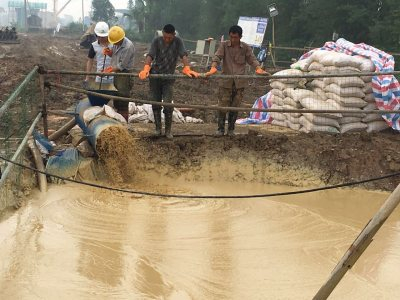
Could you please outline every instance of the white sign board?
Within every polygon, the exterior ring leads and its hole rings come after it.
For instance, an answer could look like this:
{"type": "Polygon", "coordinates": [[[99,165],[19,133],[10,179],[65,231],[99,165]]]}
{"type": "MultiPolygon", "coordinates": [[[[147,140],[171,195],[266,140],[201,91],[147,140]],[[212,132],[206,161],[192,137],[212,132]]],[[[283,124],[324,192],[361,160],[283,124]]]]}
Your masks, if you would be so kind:
{"type": "Polygon", "coordinates": [[[241,41],[242,41],[254,47],[261,47],[264,37],[268,22],[268,18],[252,17],[239,17],[238,25],[243,28],[243,35],[241,41]]]}

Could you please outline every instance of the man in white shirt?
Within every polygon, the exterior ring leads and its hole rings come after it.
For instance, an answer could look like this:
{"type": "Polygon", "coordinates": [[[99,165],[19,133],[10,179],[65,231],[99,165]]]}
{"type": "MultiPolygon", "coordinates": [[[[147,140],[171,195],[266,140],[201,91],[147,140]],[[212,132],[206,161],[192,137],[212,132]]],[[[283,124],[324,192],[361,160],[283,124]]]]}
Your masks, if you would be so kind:
{"type": "MultiPolygon", "coordinates": [[[[102,72],[110,66],[111,66],[111,57],[104,54],[104,49],[108,48],[111,49],[112,45],[108,42],[109,26],[104,22],[98,22],[96,25],[94,30],[97,37],[97,41],[93,42],[89,50],[87,63],[86,64],[86,72],[91,72],[95,61],[96,61],[96,72],[102,72]]],[[[113,76],[105,76],[101,78],[100,76],[96,76],[94,88],[99,89],[103,88],[108,85],[113,83],[113,76]]],[[[88,88],[89,84],[89,80],[90,76],[87,75],[84,82],[84,87],[88,88]]]]}

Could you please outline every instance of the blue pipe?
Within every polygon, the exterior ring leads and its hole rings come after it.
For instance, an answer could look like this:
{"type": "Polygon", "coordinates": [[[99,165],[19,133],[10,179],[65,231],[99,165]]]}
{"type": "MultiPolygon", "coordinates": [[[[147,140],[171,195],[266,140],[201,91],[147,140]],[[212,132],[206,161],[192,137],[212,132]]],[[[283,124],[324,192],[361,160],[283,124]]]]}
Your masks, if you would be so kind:
{"type": "Polygon", "coordinates": [[[112,126],[121,126],[120,122],[107,116],[99,116],[94,119],[87,125],[85,123],[83,117],[84,112],[89,108],[93,107],[90,102],[87,98],[80,101],[77,105],[75,110],[76,114],[75,118],[78,125],[83,131],[85,135],[88,139],[93,148],[97,153],[96,148],[97,139],[103,130],[112,126]]]}

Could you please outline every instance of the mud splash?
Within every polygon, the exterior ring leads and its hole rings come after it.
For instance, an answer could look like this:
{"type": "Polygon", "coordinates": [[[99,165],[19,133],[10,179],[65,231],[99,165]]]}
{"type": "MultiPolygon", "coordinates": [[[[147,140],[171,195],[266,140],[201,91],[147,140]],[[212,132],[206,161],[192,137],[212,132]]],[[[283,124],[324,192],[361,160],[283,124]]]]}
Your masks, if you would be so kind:
{"type": "Polygon", "coordinates": [[[111,126],[102,131],[97,140],[96,149],[98,155],[101,163],[104,165],[109,178],[112,182],[117,183],[129,182],[133,179],[134,175],[133,171],[137,162],[136,154],[138,150],[133,138],[124,126],[111,126]]]}
{"type": "MultiPolygon", "coordinates": [[[[30,299],[34,297],[48,299],[96,299],[100,298],[141,299],[310,299],[326,279],[336,263],[376,210],[387,197],[387,193],[356,190],[338,190],[285,198],[228,200],[202,200],[154,198],[112,193],[66,185],[51,188],[46,198],[35,198],[12,217],[0,223],[0,254],[3,259],[0,265],[0,299],[30,299]]],[[[331,299],[398,299],[400,295],[400,212],[398,209],[383,227],[369,248],[333,293],[331,299]]],[[[273,192],[294,189],[289,187],[217,182],[204,184],[173,181],[147,184],[143,183],[136,189],[175,193],[238,194],[273,192]]]]}

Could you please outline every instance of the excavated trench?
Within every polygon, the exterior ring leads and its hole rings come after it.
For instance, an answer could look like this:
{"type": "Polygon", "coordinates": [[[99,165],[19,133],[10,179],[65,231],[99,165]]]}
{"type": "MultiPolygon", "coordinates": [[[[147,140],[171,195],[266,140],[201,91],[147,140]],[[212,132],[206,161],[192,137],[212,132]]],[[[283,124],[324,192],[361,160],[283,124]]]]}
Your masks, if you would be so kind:
{"type": "MultiPolygon", "coordinates": [[[[34,293],[38,298],[85,299],[109,298],[128,299],[310,299],[324,282],[339,259],[390,193],[360,189],[341,189],[287,197],[231,199],[196,199],[143,196],[97,189],[74,184],[52,185],[46,195],[35,194],[23,207],[0,223],[0,254],[3,258],[0,268],[0,294],[2,299],[30,299],[34,293]]],[[[137,127],[133,131],[134,138],[118,131],[106,132],[99,141],[98,148],[100,161],[107,161],[99,183],[110,186],[164,194],[205,195],[246,195],[289,191],[375,176],[380,172],[386,174],[397,153],[368,151],[376,146],[373,135],[367,144],[364,135],[340,136],[305,136],[250,130],[249,134],[220,139],[190,131],[191,136],[177,135],[173,141],[149,136],[146,130],[137,127]],[[372,158],[370,164],[375,170],[361,163],[372,158]],[[113,140],[113,147],[105,142],[113,140]]],[[[331,299],[398,299],[400,295],[400,212],[398,208],[382,228],[371,245],[333,293],[331,299]]],[[[363,186],[370,188],[390,189],[397,180],[392,179],[363,186]]]]}

